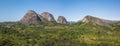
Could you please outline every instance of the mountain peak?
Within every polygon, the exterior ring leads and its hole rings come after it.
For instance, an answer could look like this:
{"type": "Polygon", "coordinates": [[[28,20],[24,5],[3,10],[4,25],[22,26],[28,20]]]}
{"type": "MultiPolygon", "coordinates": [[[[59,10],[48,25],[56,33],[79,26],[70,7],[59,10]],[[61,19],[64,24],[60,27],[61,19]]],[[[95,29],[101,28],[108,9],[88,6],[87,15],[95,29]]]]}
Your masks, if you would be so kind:
{"type": "Polygon", "coordinates": [[[36,12],[33,10],[28,10],[28,12],[36,12]]]}
{"type": "Polygon", "coordinates": [[[88,16],[85,16],[85,18],[92,18],[101,19],[90,15],[86,15],[88,16]]]}
{"type": "Polygon", "coordinates": [[[41,13],[44,14],[51,14],[51,13],[44,11],[46,12],[41,13]]]}

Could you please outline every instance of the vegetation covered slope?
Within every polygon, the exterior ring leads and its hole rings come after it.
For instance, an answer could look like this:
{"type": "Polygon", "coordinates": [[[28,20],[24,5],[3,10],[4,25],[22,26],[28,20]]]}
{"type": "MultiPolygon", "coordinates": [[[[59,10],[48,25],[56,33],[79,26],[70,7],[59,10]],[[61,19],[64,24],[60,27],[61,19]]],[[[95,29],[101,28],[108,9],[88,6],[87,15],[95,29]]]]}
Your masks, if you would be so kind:
{"type": "MultiPolygon", "coordinates": [[[[47,24],[41,23],[37,25],[30,24],[32,25],[26,26],[24,25],[19,23],[11,24],[4,24],[0,25],[0,46],[120,46],[120,31],[114,30],[113,27],[115,28],[115,24],[114,26],[107,27],[96,25],[91,22],[87,23],[77,22],[79,23],[77,23],[70,25],[64,25],[55,23],[53,24],[47,24]]],[[[120,27],[117,26],[117,28],[120,28],[120,27]]]]}

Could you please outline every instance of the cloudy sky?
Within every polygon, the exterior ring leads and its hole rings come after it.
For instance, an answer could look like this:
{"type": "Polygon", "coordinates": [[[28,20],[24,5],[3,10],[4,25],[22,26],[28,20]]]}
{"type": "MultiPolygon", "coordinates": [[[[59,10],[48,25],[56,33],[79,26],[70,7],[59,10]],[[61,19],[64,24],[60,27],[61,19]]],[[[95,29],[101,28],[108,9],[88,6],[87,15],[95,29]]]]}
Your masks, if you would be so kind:
{"type": "Polygon", "coordinates": [[[120,0],[0,0],[0,22],[9,21],[19,21],[25,14],[28,10],[33,10],[37,12],[39,14],[41,14],[43,12],[49,12],[54,15],[54,17],[56,20],[58,16],[63,16],[69,21],[76,21],[80,20],[87,15],[89,15],[105,19],[112,20],[120,20],[120,0]]]}

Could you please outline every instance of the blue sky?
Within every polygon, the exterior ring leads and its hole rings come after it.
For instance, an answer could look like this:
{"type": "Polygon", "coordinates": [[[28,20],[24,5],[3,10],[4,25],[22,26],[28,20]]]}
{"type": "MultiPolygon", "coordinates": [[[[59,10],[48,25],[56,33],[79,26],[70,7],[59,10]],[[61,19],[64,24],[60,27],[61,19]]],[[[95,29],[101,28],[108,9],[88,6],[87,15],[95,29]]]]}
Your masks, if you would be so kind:
{"type": "Polygon", "coordinates": [[[58,16],[63,16],[69,21],[77,21],[82,19],[87,15],[89,15],[105,19],[112,20],[120,20],[120,0],[0,0],[0,22],[9,21],[19,21],[25,14],[28,10],[33,10],[37,12],[39,14],[46,11],[49,12],[54,15],[54,17],[56,20],[58,16]]]}

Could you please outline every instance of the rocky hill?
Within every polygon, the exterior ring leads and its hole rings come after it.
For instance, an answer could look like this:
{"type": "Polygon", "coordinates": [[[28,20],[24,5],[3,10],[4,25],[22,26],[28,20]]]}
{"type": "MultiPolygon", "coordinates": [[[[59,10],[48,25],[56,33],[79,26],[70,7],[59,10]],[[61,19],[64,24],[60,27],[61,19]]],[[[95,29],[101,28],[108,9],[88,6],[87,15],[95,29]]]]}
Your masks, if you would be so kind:
{"type": "Polygon", "coordinates": [[[101,19],[96,17],[90,16],[85,16],[82,21],[83,22],[87,23],[90,22],[91,22],[98,25],[103,26],[108,26],[108,24],[101,19]]]}
{"type": "MultiPolygon", "coordinates": [[[[52,14],[48,12],[44,12],[38,15],[35,11],[31,10],[28,10],[28,11],[24,16],[19,22],[26,25],[33,24],[37,24],[41,22],[46,23],[51,23],[56,22],[56,20],[55,20],[53,15],[52,14]]],[[[66,24],[67,24],[67,21],[63,16],[59,16],[58,20],[57,21],[57,23],[66,24]]]]}
{"type": "Polygon", "coordinates": [[[41,22],[41,20],[36,12],[32,10],[29,10],[20,21],[20,23],[27,24],[25,25],[34,24],[39,24],[37,23],[41,22]]]}
{"type": "Polygon", "coordinates": [[[39,15],[41,18],[43,22],[50,22],[55,21],[55,20],[52,14],[48,12],[44,12],[39,15]]]}
{"type": "MultiPolygon", "coordinates": [[[[59,16],[57,20],[55,20],[53,15],[52,14],[48,12],[44,12],[38,15],[35,11],[31,10],[29,10],[19,22],[26,25],[33,24],[37,24],[41,22],[46,23],[53,23],[54,22],[62,24],[68,24],[68,22],[64,16],[59,16]]],[[[105,26],[109,26],[109,24],[113,24],[117,22],[118,21],[114,21],[102,19],[95,17],[91,16],[87,15],[89,16],[85,16],[81,21],[86,23],[91,22],[95,24],[96,25],[105,26]]]]}
{"type": "Polygon", "coordinates": [[[57,20],[57,23],[63,24],[67,24],[68,23],[65,17],[61,16],[59,16],[57,20]]]}

